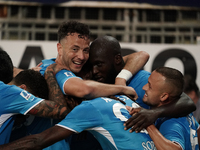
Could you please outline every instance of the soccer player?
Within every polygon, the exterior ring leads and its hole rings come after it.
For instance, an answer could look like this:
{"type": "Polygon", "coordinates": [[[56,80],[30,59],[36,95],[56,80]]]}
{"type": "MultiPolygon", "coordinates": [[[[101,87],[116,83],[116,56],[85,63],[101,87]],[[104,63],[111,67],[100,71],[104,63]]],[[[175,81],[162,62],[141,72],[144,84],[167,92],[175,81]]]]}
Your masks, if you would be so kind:
{"type": "MultiPolygon", "coordinates": [[[[156,128],[153,124],[146,128],[150,136],[154,142],[157,150],[170,150],[168,149],[179,150],[184,149],[191,150],[195,150],[199,149],[197,132],[197,128],[199,131],[199,125],[194,117],[192,113],[184,117],[176,118],[171,118],[167,117],[159,118],[156,122],[156,128]]],[[[172,102],[178,98],[182,94],[183,90],[184,81],[182,73],[175,69],[166,67],[160,67],[153,71],[148,80],[148,82],[143,88],[145,91],[144,99],[142,100],[153,108],[156,107],[160,107],[167,104],[172,102]]]]}
{"type": "MultiPolygon", "coordinates": [[[[51,88],[49,93],[52,98],[52,101],[41,98],[35,96],[48,97],[44,93],[48,94],[48,90],[46,82],[44,78],[41,74],[32,70],[27,70],[22,72],[15,77],[12,81],[6,84],[0,81],[1,86],[0,87],[0,95],[1,99],[0,104],[1,109],[0,110],[0,123],[1,121],[0,130],[0,138],[1,136],[0,144],[8,143],[13,123],[15,118],[14,118],[16,114],[24,114],[22,115],[30,114],[42,117],[51,117],[56,119],[60,119],[64,118],[69,111],[70,111],[64,99],[62,92],[56,91],[58,87],[56,80],[54,79],[55,67],[58,64],[55,64],[48,67],[45,76],[47,78],[49,87],[51,84],[51,88]],[[29,91],[36,95],[36,96],[33,95],[26,91],[29,91]]],[[[9,62],[7,63],[11,63],[11,59],[7,59],[9,56],[5,51],[0,51],[0,56],[5,53],[8,57],[4,57],[5,59],[0,59],[3,63],[0,69],[3,78],[3,74],[8,72],[3,72],[4,68],[3,64],[9,62]]],[[[8,67],[7,70],[10,68],[10,72],[13,72],[13,67],[8,67]]],[[[10,74],[10,78],[12,78],[12,74],[10,74]]]]}
{"type": "Polygon", "coordinates": [[[29,136],[23,138],[8,144],[0,146],[0,148],[4,150],[11,149],[35,149],[33,150],[41,149],[52,144],[69,136],[74,133],[78,133],[86,130],[92,133],[97,139],[101,145],[102,149],[112,149],[135,150],[151,148],[149,149],[155,149],[154,145],[146,130],[139,133],[135,133],[131,134],[123,129],[123,123],[130,117],[129,113],[126,109],[126,106],[136,107],[140,106],[129,98],[123,95],[118,95],[116,96],[119,100],[115,100],[116,98],[101,97],[93,99],[88,101],[84,101],[79,105],[74,108],[61,122],[54,126],[41,133],[29,136]]]}
{"type": "MultiPolygon", "coordinates": [[[[58,30],[58,38],[59,42],[57,45],[58,56],[54,59],[50,59],[44,60],[43,59],[40,72],[43,74],[47,66],[53,63],[57,63],[65,66],[68,70],[63,70],[59,72],[56,76],[57,81],[60,86],[63,93],[69,95],[75,96],[81,98],[85,98],[89,99],[104,96],[114,95],[120,93],[135,95],[135,91],[133,89],[131,94],[121,85],[117,85],[105,84],[94,81],[88,80],[83,80],[79,77],[76,76],[81,70],[84,64],[85,64],[89,57],[90,32],[88,26],[79,22],[73,21],[68,21],[70,22],[65,22],[61,24],[58,30]]],[[[142,67],[146,62],[148,60],[143,60],[138,66],[142,67]]]]}
{"type": "MultiPolygon", "coordinates": [[[[145,104],[144,104],[142,100],[145,92],[142,88],[148,81],[148,77],[151,76],[149,72],[142,70],[132,75],[128,68],[124,68],[124,62],[122,58],[121,52],[121,48],[119,43],[114,37],[110,36],[103,36],[99,37],[92,42],[90,48],[90,56],[89,60],[92,66],[94,79],[100,82],[126,85],[133,87],[138,95],[138,99],[135,101],[145,108],[149,107],[145,104]]],[[[187,95],[183,93],[180,99],[162,107],[149,109],[144,109],[135,115],[131,117],[131,120],[126,124],[128,128],[132,127],[131,130],[135,130],[139,131],[151,124],[159,117],[168,116],[173,117],[177,117],[184,116],[190,113],[195,110],[195,106],[193,102],[187,95]]],[[[132,66],[133,69],[136,66],[132,66]]]]}

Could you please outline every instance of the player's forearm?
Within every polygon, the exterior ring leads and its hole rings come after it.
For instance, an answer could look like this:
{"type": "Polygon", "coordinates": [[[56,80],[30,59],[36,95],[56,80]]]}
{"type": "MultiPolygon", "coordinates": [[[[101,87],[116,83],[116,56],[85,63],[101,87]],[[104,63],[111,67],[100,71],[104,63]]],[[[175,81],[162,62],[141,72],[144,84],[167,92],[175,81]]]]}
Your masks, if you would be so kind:
{"type": "Polygon", "coordinates": [[[120,85],[105,84],[97,82],[91,81],[86,81],[87,86],[90,88],[90,94],[87,95],[86,98],[94,98],[98,97],[114,95],[119,94],[136,95],[137,98],[137,95],[134,89],[131,87],[120,85]]]}
{"type": "Polygon", "coordinates": [[[65,118],[65,116],[72,110],[62,105],[60,105],[52,101],[46,100],[44,100],[38,104],[27,113],[35,116],[44,117],[46,117],[56,119],[61,119],[65,118]]]}
{"type": "Polygon", "coordinates": [[[49,99],[61,105],[67,106],[66,100],[63,93],[62,92],[55,78],[55,76],[53,72],[51,71],[46,71],[45,74],[45,79],[46,79],[49,90],[49,99]]]}
{"type": "Polygon", "coordinates": [[[155,108],[155,110],[158,114],[159,117],[181,117],[185,116],[194,111],[195,111],[196,107],[192,100],[184,93],[183,93],[180,98],[180,99],[175,101],[172,103],[164,105],[160,107],[155,108]]]}
{"type": "Polygon", "coordinates": [[[128,70],[133,74],[137,73],[140,69],[144,67],[144,66],[147,62],[149,58],[149,54],[147,52],[143,51],[138,51],[140,52],[136,52],[128,55],[124,57],[123,57],[125,64],[124,68],[122,68],[128,70]]]}
{"type": "Polygon", "coordinates": [[[181,147],[177,144],[165,138],[154,125],[151,125],[147,127],[147,130],[150,136],[154,143],[156,148],[158,149],[156,150],[181,150],[181,147]]]}
{"type": "Polygon", "coordinates": [[[40,146],[39,147],[37,143],[40,143],[38,142],[39,136],[35,135],[31,135],[31,136],[26,137],[12,142],[7,144],[1,145],[0,144],[0,149],[3,150],[41,150],[42,148],[40,146]]]}

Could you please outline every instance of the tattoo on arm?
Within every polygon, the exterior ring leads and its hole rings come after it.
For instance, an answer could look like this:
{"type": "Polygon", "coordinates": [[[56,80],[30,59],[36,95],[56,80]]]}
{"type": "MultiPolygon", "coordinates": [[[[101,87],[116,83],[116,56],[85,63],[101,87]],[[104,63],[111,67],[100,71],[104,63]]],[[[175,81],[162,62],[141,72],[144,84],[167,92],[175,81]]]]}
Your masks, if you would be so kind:
{"type": "Polygon", "coordinates": [[[44,100],[28,112],[31,113],[29,114],[36,115],[42,117],[51,117],[59,119],[63,119],[71,110],[72,109],[69,109],[65,106],[56,104],[56,103],[52,101],[44,100]]]}
{"type": "Polygon", "coordinates": [[[67,102],[67,97],[65,97],[56,81],[55,77],[54,72],[49,69],[45,73],[45,78],[47,82],[49,90],[49,99],[51,100],[44,100],[44,101],[40,103],[36,106],[30,111],[29,110],[29,114],[35,115],[43,117],[50,117],[62,119],[72,110],[68,105],[67,102]]]}

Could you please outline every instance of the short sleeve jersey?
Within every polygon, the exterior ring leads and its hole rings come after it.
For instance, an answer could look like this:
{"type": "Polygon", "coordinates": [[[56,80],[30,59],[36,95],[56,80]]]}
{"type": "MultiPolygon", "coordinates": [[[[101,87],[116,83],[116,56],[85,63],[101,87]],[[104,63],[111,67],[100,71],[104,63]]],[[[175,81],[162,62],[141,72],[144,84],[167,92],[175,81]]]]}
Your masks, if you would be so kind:
{"type": "Polygon", "coordinates": [[[145,93],[146,92],[142,89],[144,85],[148,83],[148,79],[151,73],[147,71],[143,70],[141,70],[133,76],[127,83],[127,85],[133,87],[138,95],[138,99],[136,101],[141,107],[145,108],[149,108],[149,106],[143,103],[143,97],[145,93]]]}
{"type": "MultiPolygon", "coordinates": [[[[57,125],[77,133],[82,131],[87,130],[93,134],[102,146],[102,149],[108,150],[112,149],[113,150],[119,149],[128,150],[141,150],[150,148],[151,150],[155,149],[154,144],[151,139],[146,130],[139,133],[129,133],[129,131],[124,130],[123,124],[130,116],[126,109],[125,105],[118,101],[109,98],[101,97],[88,101],[84,101],[79,105],[77,106],[59,123],[57,125]]],[[[139,105],[134,102],[125,96],[117,96],[122,100],[126,102],[126,105],[134,107],[139,105]]]]}
{"type": "Polygon", "coordinates": [[[178,143],[182,148],[182,149],[191,150],[197,150],[199,149],[197,133],[197,129],[199,128],[199,125],[196,120],[191,113],[187,117],[173,118],[162,118],[157,121],[157,125],[156,126],[164,137],[171,141],[178,143]]]}
{"type": "MultiPolygon", "coordinates": [[[[59,85],[59,86],[64,94],[66,94],[64,91],[64,85],[67,80],[74,77],[79,78],[81,77],[77,77],[75,74],[68,70],[63,70],[59,71],[56,75],[56,79],[59,85]]],[[[46,68],[50,65],[54,63],[55,63],[55,59],[44,59],[46,60],[42,60],[42,65],[40,66],[41,68],[40,72],[43,76],[44,75],[46,68]]]]}
{"type": "Polygon", "coordinates": [[[42,99],[36,97],[24,90],[14,85],[7,85],[0,81],[0,140],[0,144],[4,144],[8,142],[9,141],[10,133],[12,129],[13,121],[14,121],[13,116],[15,114],[22,114],[26,115],[31,109],[42,101],[42,99]]]}

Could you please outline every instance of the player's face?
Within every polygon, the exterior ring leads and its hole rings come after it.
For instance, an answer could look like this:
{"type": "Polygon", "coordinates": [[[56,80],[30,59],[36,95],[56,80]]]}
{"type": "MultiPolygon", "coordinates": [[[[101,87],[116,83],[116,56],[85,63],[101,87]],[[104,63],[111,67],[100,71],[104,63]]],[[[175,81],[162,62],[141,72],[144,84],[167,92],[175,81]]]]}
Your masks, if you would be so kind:
{"type": "Polygon", "coordinates": [[[160,106],[161,102],[160,104],[160,99],[164,89],[165,81],[165,77],[155,71],[153,71],[148,80],[148,83],[147,84],[143,86],[143,90],[145,90],[145,94],[143,98],[143,102],[153,107],[157,107],[160,106]]]}
{"type": "Polygon", "coordinates": [[[67,67],[68,67],[69,70],[75,73],[79,73],[82,68],[84,64],[85,64],[89,57],[89,46],[90,40],[85,37],[83,38],[79,37],[79,34],[75,33],[74,34],[67,36],[63,39],[62,39],[60,43],[58,43],[58,53],[60,56],[62,62],[61,63],[67,67]]]}
{"type": "Polygon", "coordinates": [[[113,62],[114,64],[114,57],[111,56],[104,52],[100,49],[95,49],[90,52],[90,56],[89,60],[92,66],[93,76],[94,80],[99,81],[97,82],[108,83],[113,83],[115,78],[115,68],[113,62]]]}

